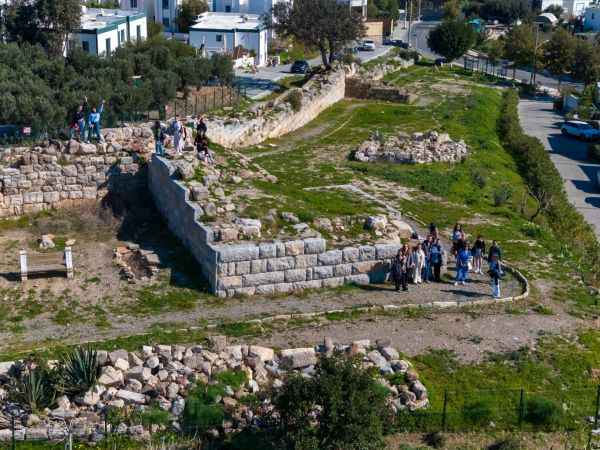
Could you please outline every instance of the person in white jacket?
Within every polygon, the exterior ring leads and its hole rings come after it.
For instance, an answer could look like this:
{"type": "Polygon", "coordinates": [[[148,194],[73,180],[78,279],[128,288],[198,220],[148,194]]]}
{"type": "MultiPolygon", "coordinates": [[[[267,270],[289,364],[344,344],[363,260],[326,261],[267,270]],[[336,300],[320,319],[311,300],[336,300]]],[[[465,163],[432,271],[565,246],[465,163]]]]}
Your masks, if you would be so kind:
{"type": "Polygon", "coordinates": [[[413,277],[413,281],[416,285],[422,283],[422,279],[421,275],[425,264],[425,254],[420,243],[416,245],[416,246],[412,254],[414,270],[413,277]]]}

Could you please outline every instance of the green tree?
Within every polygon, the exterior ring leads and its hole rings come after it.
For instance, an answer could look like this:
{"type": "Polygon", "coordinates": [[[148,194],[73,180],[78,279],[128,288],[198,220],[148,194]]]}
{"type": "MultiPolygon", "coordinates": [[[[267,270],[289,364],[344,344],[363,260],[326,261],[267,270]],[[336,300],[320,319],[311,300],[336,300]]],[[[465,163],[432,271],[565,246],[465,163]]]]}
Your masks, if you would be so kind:
{"type": "Polygon", "coordinates": [[[504,41],[498,39],[490,40],[487,46],[486,52],[487,54],[488,60],[493,66],[497,65],[500,61],[504,53],[504,41]]]}
{"type": "Polygon", "coordinates": [[[431,31],[428,37],[428,46],[436,53],[440,54],[450,62],[460,57],[476,43],[477,38],[477,34],[469,24],[462,20],[446,20],[431,31]]]}
{"type": "Polygon", "coordinates": [[[295,377],[288,380],[275,400],[275,406],[281,417],[281,423],[286,447],[292,449],[307,449],[318,448],[324,450],[368,450],[385,448],[384,432],[391,419],[390,410],[386,404],[387,390],[374,379],[372,372],[361,368],[358,360],[339,355],[322,358],[317,366],[315,376],[309,380],[299,377],[295,377]],[[316,427],[312,426],[311,413],[316,413],[316,427]]]}
{"type": "Polygon", "coordinates": [[[446,19],[458,19],[461,11],[460,4],[459,0],[446,0],[443,5],[443,17],[446,19]]]}
{"type": "Polygon", "coordinates": [[[297,0],[292,3],[288,2],[278,2],[273,9],[273,15],[265,18],[265,22],[279,35],[284,38],[291,37],[309,47],[317,48],[320,52],[324,66],[328,66],[332,63],[335,52],[339,51],[349,42],[359,39],[364,35],[365,31],[361,16],[351,11],[346,5],[335,0],[297,0]]]}
{"type": "Polygon", "coordinates": [[[574,52],[574,62],[572,67],[572,71],[574,78],[583,82],[587,85],[594,83],[600,80],[600,52],[597,44],[593,44],[586,40],[577,39],[574,52]]]}
{"type": "Polygon", "coordinates": [[[80,27],[81,9],[79,0],[20,0],[7,7],[5,22],[8,39],[19,42],[27,42],[33,44],[41,44],[51,55],[63,55],[68,41],[68,37],[70,33],[80,27]]]}
{"type": "Polygon", "coordinates": [[[529,24],[524,24],[510,28],[509,32],[505,37],[505,57],[513,62],[513,79],[515,76],[517,66],[524,66],[532,64],[536,53],[536,45],[535,30],[533,26],[529,24]]]}
{"type": "Polygon", "coordinates": [[[543,46],[543,61],[546,68],[554,75],[558,76],[560,84],[561,77],[570,72],[575,62],[575,55],[577,44],[577,39],[564,29],[559,28],[543,46]]]}
{"type": "Polygon", "coordinates": [[[205,0],[184,0],[179,8],[178,15],[176,20],[179,31],[185,33],[189,32],[189,27],[195,23],[195,19],[198,15],[208,11],[208,6],[205,0]]]}

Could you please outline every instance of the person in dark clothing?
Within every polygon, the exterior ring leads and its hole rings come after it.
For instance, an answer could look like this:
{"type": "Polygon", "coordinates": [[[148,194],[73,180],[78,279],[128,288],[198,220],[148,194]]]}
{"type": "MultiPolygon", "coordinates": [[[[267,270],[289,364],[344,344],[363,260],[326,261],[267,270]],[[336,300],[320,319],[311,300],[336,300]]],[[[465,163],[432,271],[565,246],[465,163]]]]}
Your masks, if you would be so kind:
{"type": "Polygon", "coordinates": [[[495,298],[500,298],[501,294],[500,289],[500,280],[502,276],[500,264],[498,259],[496,255],[494,254],[489,262],[490,268],[488,272],[492,280],[492,296],[495,298]]]}
{"type": "Polygon", "coordinates": [[[159,121],[156,121],[152,129],[155,141],[155,153],[159,156],[164,156],[164,147],[166,139],[166,131],[159,121]]]}
{"type": "Polygon", "coordinates": [[[491,266],[493,258],[495,257],[500,271],[500,274],[502,274],[502,251],[500,247],[497,242],[495,239],[489,249],[488,256],[488,264],[491,266]]]}
{"type": "Polygon", "coordinates": [[[438,235],[438,231],[437,227],[434,223],[430,223],[429,228],[429,232],[430,236],[432,236],[434,240],[437,239],[438,235]]]}
{"type": "Polygon", "coordinates": [[[204,138],[206,137],[207,130],[207,126],[202,115],[200,117],[197,123],[197,134],[204,138]]]}
{"type": "Polygon", "coordinates": [[[206,163],[211,165],[214,164],[214,160],[208,146],[208,140],[204,137],[197,133],[194,143],[198,154],[198,158],[206,163]]]}
{"type": "Polygon", "coordinates": [[[479,235],[472,248],[473,260],[473,270],[475,273],[482,274],[482,265],[483,259],[486,249],[486,245],[481,235],[479,235]]]}
{"type": "Polygon", "coordinates": [[[395,290],[399,292],[401,285],[404,292],[408,290],[407,284],[408,278],[408,268],[409,260],[408,249],[405,244],[398,252],[392,264],[391,270],[391,274],[395,284],[395,290]]]}
{"type": "Polygon", "coordinates": [[[76,111],[73,116],[72,121],[70,132],[70,139],[73,139],[75,131],[76,129],[78,134],[80,142],[85,139],[85,109],[87,105],[87,97],[84,97],[84,101],[78,107],[76,111]]]}
{"type": "Polygon", "coordinates": [[[443,262],[443,249],[440,243],[439,239],[436,238],[431,246],[430,245],[429,252],[430,264],[433,269],[433,278],[435,282],[441,282],[441,269],[443,262]]]}

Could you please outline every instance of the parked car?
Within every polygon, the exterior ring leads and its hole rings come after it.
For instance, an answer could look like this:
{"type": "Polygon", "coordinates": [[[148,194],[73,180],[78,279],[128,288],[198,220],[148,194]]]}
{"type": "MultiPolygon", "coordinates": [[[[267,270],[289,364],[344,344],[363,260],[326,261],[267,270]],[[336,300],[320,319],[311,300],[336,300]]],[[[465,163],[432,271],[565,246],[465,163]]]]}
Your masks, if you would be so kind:
{"type": "Polygon", "coordinates": [[[401,47],[403,42],[403,41],[399,39],[395,39],[387,38],[383,41],[383,45],[388,46],[392,46],[401,47]]]}
{"type": "Polygon", "coordinates": [[[291,73],[301,74],[305,74],[309,72],[310,70],[310,66],[308,62],[304,60],[295,60],[291,67],[291,73]]]}
{"type": "Polygon", "coordinates": [[[437,58],[435,61],[435,65],[441,67],[447,64],[447,59],[445,58],[437,58]]]}
{"type": "Polygon", "coordinates": [[[589,123],[582,121],[570,120],[572,121],[566,121],[561,127],[561,131],[565,136],[569,136],[585,140],[596,140],[600,139],[600,130],[593,127],[589,123]]]}
{"type": "Polygon", "coordinates": [[[372,40],[363,40],[360,46],[360,50],[363,51],[375,51],[376,47],[375,42],[372,40]]]}

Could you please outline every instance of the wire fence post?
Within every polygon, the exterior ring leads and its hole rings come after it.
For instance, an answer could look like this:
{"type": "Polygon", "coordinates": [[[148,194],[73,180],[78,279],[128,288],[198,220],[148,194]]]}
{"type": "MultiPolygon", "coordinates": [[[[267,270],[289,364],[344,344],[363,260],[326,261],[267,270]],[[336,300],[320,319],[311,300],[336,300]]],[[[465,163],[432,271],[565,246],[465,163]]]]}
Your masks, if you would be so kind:
{"type": "Polygon", "coordinates": [[[446,388],[444,391],[443,405],[442,420],[442,431],[444,432],[446,431],[447,419],[447,409],[448,393],[446,388]]]}
{"type": "Polygon", "coordinates": [[[518,423],[519,429],[521,429],[524,415],[524,389],[522,388],[521,387],[520,392],[519,408],[518,415],[518,423]]]}
{"type": "Polygon", "coordinates": [[[600,385],[598,385],[597,390],[596,402],[595,409],[595,414],[594,419],[595,429],[598,429],[599,424],[600,404],[600,385]]]}
{"type": "Polygon", "coordinates": [[[16,446],[15,427],[15,418],[14,414],[11,414],[11,432],[12,430],[11,446],[12,450],[16,450],[16,446]]]}

